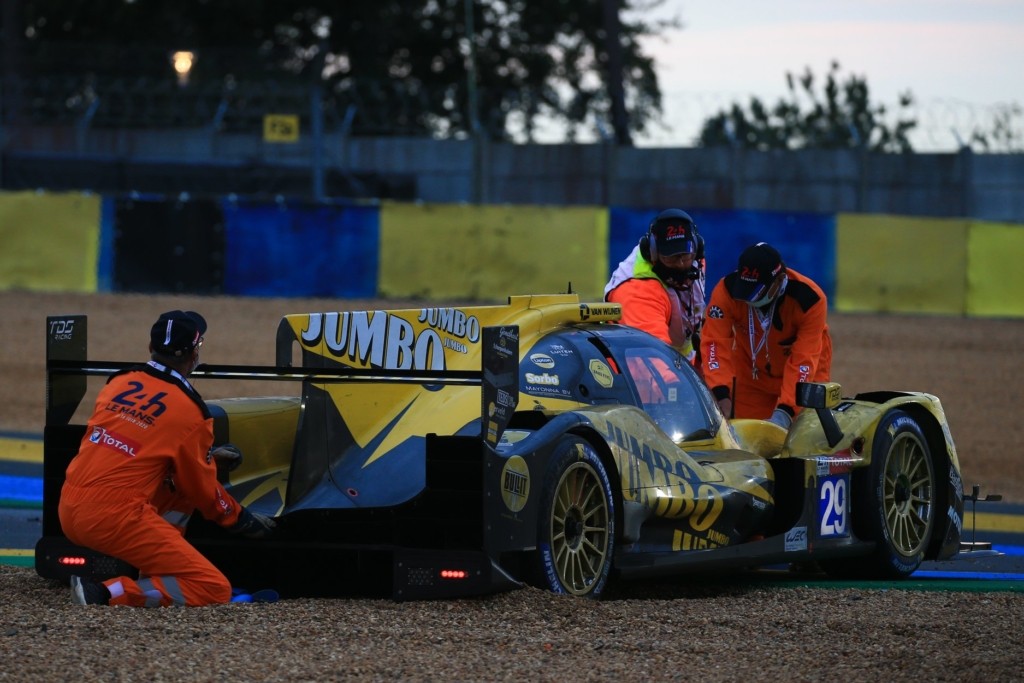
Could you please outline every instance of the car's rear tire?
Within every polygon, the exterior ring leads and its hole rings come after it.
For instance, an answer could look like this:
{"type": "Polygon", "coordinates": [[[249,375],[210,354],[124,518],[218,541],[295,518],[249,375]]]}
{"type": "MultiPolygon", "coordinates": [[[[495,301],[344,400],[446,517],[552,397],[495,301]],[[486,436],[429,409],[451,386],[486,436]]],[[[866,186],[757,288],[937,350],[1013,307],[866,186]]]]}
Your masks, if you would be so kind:
{"type": "Polygon", "coordinates": [[[615,533],[615,499],[605,467],[595,450],[588,442],[576,436],[564,436],[557,445],[549,464],[543,487],[541,512],[538,522],[538,566],[542,585],[553,592],[595,598],[601,595],[607,584],[612,564],[615,533]]]}
{"type": "Polygon", "coordinates": [[[854,533],[861,539],[877,542],[873,553],[864,557],[822,562],[822,566],[831,575],[844,578],[869,578],[890,579],[907,577],[918,569],[930,544],[936,524],[938,484],[934,462],[921,427],[913,417],[901,410],[890,410],[881,420],[876,431],[872,448],[872,460],[869,466],[853,473],[852,512],[854,533]]]}

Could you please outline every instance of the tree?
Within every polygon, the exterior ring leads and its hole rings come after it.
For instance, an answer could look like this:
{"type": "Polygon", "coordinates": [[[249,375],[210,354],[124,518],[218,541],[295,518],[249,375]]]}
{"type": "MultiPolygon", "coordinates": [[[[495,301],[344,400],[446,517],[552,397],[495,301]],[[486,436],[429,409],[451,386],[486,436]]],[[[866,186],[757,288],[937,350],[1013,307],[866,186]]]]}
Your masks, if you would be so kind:
{"type": "Polygon", "coordinates": [[[887,121],[888,111],[885,106],[871,104],[866,79],[852,75],[840,82],[840,65],[833,62],[824,82],[821,94],[815,92],[816,79],[809,67],[800,78],[786,73],[789,99],[780,99],[770,110],[757,98],[751,98],[749,109],[745,110],[737,103],[730,110],[717,113],[703,124],[700,140],[702,146],[729,145],[758,150],[810,148],[828,149],[856,148],[887,152],[911,152],[912,147],[907,135],[918,124],[908,113],[914,101],[910,91],[900,96],[895,121],[891,125],[887,121]]]}
{"type": "Polygon", "coordinates": [[[227,81],[238,92],[254,80],[308,83],[310,78],[322,77],[328,106],[340,116],[350,113],[353,134],[463,136],[477,128],[493,140],[533,140],[540,117],[563,123],[569,142],[583,131],[597,131],[617,123],[616,139],[628,140],[627,132],[642,133],[661,113],[661,95],[652,58],[642,53],[638,40],[677,23],[673,20],[649,22],[642,16],[665,0],[375,0],[371,2],[338,2],[334,0],[225,0],[183,3],[164,0],[28,0],[23,5],[27,48],[37,59],[33,70],[57,69],[97,78],[129,75],[168,80],[167,51],[187,47],[199,53],[190,87],[219,87],[227,81]],[[78,47],[86,57],[69,59],[59,48],[78,47]],[[620,107],[615,108],[616,74],[621,74],[620,107]],[[322,73],[309,74],[316,64],[322,64],[322,73]]]}
{"type": "Polygon", "coordinates": [[[1024,152],[1024,135],[1022,123],[1024,119],[1024,109],[1018,103],[996,105],[993,113],[989,131],[983,128],[975,127],[970,136],[969,145],[973,148],[978,148],[986,152],[1024,152]]]}

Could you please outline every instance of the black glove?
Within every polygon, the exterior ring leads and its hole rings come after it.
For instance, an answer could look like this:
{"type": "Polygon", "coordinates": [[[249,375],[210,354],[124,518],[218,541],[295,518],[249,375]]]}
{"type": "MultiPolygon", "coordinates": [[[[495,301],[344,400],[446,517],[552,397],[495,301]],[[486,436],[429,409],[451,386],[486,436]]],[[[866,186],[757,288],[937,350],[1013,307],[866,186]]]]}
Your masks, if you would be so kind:
{"type": "Polygon", "coordinates": [[[241,465],[243,458],[241,451],[234,444],[226,443],[219,446],[212,447],[209,454],[213,459],[216,465],[217,471],[217,477],[219,481],[223,482],[227,480],[228,474],[241,465]]]}
{"type": "Polygon", "coordinates": [[[258,512],[253,512],[243,507],[236,523],[227,529],[231,532],[238,534],[251,539],[260,539],[265,538],[271,534],[276,527],[276,523],[272,517],[258,512]]]}

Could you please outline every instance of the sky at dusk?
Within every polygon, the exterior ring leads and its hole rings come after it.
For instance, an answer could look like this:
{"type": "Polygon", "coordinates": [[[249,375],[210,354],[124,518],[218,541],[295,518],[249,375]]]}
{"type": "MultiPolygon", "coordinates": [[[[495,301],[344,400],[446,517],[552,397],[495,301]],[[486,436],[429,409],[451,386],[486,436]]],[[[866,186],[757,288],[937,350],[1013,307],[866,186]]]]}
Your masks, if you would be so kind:
{"type": "Polygon", "coordinates": [[[913,93],[918,121],[926,129],[916,133],[915,148],[956,148],[956,133],[966,138],[973,125],[984,125],[997,107],[1013,104],[1024,107],[1024,0],[772,0],[668,0],[656,11],[659,16],[675,16],[683,25],[645,43],[643,48],[656,59],[664,99],[666,127],[637,144],[684,144],[695,136],[700,122],[735,102],[746,105],[754,95],[769,105],[787,95],[785,73],[801,74],[808,68],[822,81],[834,60],[839,63],[841,80],[853,74],[866,79],[872,102],[895,107],[900,93],[913,93]]]}

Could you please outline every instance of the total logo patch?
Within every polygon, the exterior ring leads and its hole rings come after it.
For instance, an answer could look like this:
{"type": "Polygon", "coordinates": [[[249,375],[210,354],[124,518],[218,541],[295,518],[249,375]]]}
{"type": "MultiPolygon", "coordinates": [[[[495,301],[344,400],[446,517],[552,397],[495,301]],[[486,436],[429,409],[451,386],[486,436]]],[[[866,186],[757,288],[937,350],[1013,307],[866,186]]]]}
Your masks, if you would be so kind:
{"type": "Polygon", "coordinates": [[[501,473],[501,491],[502,499],[507,508],[513,513],[521,511],[525,507],[530,491],[530,479],[529,470],[526,462],[521,456],[512,456],[506,462],[501,473]]]}
{"type": "Polygon", "coordinates": [[[140,448],[141,444],[136,441],[120,435],[116,433],[98,426],[93,428],[89,436],[90,442],[116,451],[128,457],[136,457],[140,448]]]}
{"type": "Polygon", "coordinates": [[[846,473],[852,471],[854,465],[862,460],[862,458],[851,455],[848,449],[844,449],[830,456],[820,456],[816,458],[816,472],[819,477],[846,473]]]}
{"type": "Polygon", "coordinates": [[[716,319],[720,319],[724,317],[723,309],[716,305],[712,305],[711,307],[707,309],[707,317],[716,319]]]}

